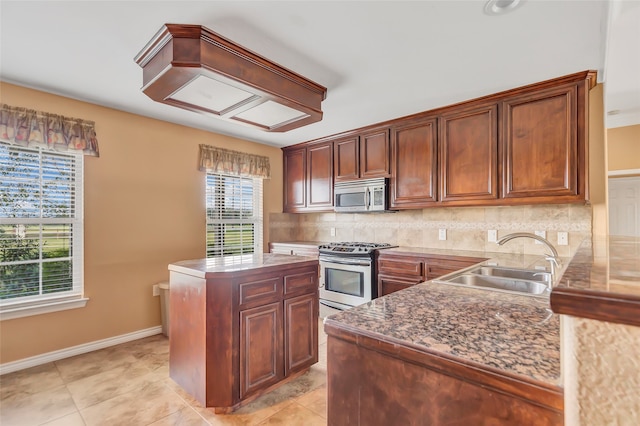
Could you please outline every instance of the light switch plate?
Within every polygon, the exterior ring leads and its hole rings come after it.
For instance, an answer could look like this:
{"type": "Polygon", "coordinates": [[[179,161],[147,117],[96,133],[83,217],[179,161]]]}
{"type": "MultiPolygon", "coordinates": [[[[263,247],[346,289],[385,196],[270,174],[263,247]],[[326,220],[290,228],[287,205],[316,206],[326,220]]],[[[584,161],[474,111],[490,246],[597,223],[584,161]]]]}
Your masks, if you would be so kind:
{"type": "Polygon", "coordinates": [[[564,246],[568,245],[568,232],[558,232],[558,242],[557,240],[558,245],[564,245],[564,246]]]}
{"type": "MultiPolygon", "coordinates": [[[[535,231],[535,235],[539,236],[546,239],[546,231],[535,231]]],[[[543,243],[535,239],[535,244],[537,244],[541,245],[543,243]]]]}
{"type": "Polygon", "coordinates": [[[488,242],[497,242],[497,230],[488,230],[488,242]]]}
{"type": "Polygon", "coordinates": [[[331,227],[330,230],[330,234],[332,237],[336,236],[336,229],[335,227],[331,227]]]}
{"type": "Polygon", "coordinates": [[[447,239],[447,233],[446,229],[439,229],[439,235],[438,233],[439,239],[439,240],[443,241],[447,239]]]}

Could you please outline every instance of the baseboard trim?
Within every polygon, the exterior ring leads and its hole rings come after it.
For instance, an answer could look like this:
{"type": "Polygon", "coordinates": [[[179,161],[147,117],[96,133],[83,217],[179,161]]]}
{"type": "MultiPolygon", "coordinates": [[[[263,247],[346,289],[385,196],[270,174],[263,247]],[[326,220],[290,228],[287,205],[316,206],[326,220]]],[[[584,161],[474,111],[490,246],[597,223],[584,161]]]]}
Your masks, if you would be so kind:
{"type": "Polygon", "coordinates": [[[157,326],[125,334],[83,344],[34,356],[11,362],[0,364],[0,375],[2,375],[66,358],[98,350],[162,333],[162,326],[157,326]]]}

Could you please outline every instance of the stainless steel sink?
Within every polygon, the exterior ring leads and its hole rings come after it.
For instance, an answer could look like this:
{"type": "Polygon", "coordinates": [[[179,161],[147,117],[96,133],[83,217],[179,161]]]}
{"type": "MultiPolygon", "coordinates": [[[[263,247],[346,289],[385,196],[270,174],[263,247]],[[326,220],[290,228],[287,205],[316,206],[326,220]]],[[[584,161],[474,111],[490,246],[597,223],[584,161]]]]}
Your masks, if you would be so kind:
{"type": "Polygon", "coordinates": [[[501,277],[488,275],[483,275],[472,273],[465,273],[445,280],[441,282],[466,286],[493,289],[521,294],[542,296],[546,294],[545,291],[548,287],[546,283],[522,279],[501,277]]]}
{"type": "Polygon", "coordinates": [[[549,283],[551,279],[551,274],[547,272],[541,271],[491,266],[481,266],[467,272],[473,274],[477,274],[485,276],[509,278],[519,280],[524,280],[549,283]]]}

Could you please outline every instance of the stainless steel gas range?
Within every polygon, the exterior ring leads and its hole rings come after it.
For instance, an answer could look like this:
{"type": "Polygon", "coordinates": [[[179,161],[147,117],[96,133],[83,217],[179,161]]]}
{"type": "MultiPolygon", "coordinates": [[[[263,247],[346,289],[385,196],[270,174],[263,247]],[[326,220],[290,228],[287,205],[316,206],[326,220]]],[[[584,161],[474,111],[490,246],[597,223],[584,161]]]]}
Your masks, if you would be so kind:
{"type": "Polygon", "coordinates": [[[320,303],[324,306],[339,310],[345,310],[370,301],[377,296],[377,287],[374,282],[375,276],[375,255],[377,250],[394,247],[389,244],[354,242],[343,242],[324,245],[319,246],[320,279],[319,288],[320,303]]]}

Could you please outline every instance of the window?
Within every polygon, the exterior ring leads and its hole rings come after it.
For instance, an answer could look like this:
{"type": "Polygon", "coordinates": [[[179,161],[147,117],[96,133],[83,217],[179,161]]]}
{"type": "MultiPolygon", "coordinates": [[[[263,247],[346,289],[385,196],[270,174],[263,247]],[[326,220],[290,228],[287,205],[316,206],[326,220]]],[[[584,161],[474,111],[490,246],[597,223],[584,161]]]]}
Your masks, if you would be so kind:
{"type": "Polygon", "coordinates": [[[207,234],[206,257],[219,257],[225,255],[238,255],[262,252],[262,179],[218,174],[206,173],[206,200],[207,234]]]}
{"type": "Polygon", "coordinates": [[[83,160],[82,154],[71,154],[39,149],[35,149],[0,143],[0,313],[2,320],[28,315],[84,306],[86,299],[82,299],[83,285],[83,223],[82,182],[83,160]]]}

